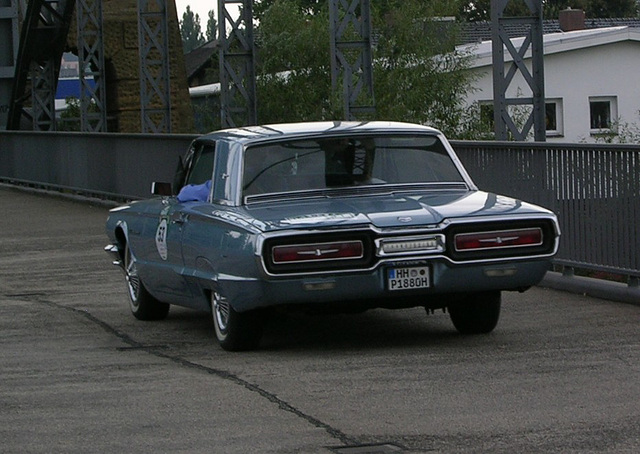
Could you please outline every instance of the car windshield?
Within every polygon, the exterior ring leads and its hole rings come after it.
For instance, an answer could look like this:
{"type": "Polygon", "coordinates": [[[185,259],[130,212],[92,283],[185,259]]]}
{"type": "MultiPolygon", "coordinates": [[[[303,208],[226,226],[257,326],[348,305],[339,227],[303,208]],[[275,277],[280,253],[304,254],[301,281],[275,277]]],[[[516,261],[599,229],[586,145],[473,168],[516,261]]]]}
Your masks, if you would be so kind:
{"type": "Polygon", "coordinates": [[[297,191],[316,190],[367,185],[465,182],[439,138],[435,136],[388,135],[384,136],[367,136],[326,138],[295,140],[272,143],[250,147],[245,151],[243,183],[243,196],[297,191]]]}

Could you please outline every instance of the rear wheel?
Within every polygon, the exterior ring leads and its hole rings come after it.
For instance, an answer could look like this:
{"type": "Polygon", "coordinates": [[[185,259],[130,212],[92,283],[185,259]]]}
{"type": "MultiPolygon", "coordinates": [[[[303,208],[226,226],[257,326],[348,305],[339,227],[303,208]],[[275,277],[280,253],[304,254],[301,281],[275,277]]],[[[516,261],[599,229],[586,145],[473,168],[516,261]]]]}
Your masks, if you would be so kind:
{"type": "Polygon", "coordinates": [[[448,311],[452,322],[456,329],[462,334],[485,334],[491,332],[496,326],[499,320],[501,304],[501,293],[498,291],[494,292],[489,292],[473,294],[461,301],[453,304],[448,307],[448,311]]]}
{"type": "Polygon", "coordinates": [[[227,299],[217,292],[211,292],[211,307],[216,336],[222,348],[228,351],[235,351],[252,350],[258,347],[263,331],[263,324],[259,312],[255,310],[240,313],[234,310],[227,299]]]}
{"type": "Polygon", "coordinates": [[[146,321],[166,319],[171,305],[159,301],[149,294],[138,274],[137,264],[129,246],[127,242],[125,249],[125,255],[124,268],[128,291],[130,299],[130,308],[132,313],[137,319],[146,321]]]}

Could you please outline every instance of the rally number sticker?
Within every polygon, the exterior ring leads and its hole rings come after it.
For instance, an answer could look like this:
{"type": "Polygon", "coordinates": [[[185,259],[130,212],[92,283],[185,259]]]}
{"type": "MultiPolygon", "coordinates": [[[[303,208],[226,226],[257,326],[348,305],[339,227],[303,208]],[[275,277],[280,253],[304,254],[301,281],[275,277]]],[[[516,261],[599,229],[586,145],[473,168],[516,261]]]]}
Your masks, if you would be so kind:
{"type": "Polygon", "coordinates": [[[167,247],[167,239],[168,223],[167,218],[162,218],[158,226],[155,237],[156,246],[159,254],[162,260],[167,260],[167,256],[168,252],[167,247]]]}

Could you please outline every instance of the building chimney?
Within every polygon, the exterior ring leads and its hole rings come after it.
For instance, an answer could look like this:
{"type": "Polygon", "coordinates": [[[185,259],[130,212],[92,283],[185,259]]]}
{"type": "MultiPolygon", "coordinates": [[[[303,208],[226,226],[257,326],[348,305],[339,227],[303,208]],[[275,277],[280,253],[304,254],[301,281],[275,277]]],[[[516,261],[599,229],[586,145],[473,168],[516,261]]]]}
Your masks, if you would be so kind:
{"type": "Polygon", "coordinates": [[[559,21],[560,29],[564,32],[566,32],[585,29],[585,15],[584,10],[567,8],[567,9],[559,12],[559,21]]]}

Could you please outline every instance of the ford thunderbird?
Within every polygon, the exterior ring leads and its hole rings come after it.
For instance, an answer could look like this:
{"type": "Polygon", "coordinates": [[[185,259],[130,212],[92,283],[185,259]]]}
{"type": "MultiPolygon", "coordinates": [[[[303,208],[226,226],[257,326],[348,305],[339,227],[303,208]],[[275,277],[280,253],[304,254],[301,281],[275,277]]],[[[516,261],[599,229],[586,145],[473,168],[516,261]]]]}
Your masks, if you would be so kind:
{"type": "Polygon", "coordinates": [[[276,314],[293,307],[355,312],[373,308],[423,307],[429,312],[439,309],[448,312],[454,327],[462,334],[490,333],[499,320],[502,291],[523,291],[540,282],[557,250],[560,234],[556,216],[546,209],[508,197],[478,190],[442,133],[426,126],[388,122],[322,122],[260,126],[223,130],[196,138],[184,155],[172,183],[155,183],[151,199],[132,202],[111,210],[106,225],[110,244],[105,248],[124,272],[132,314],[140,320],[165,319],[172,304],[211,312],[216,336],[223,349],[234,351],[258,348],[267,311],[276,314]]]}

